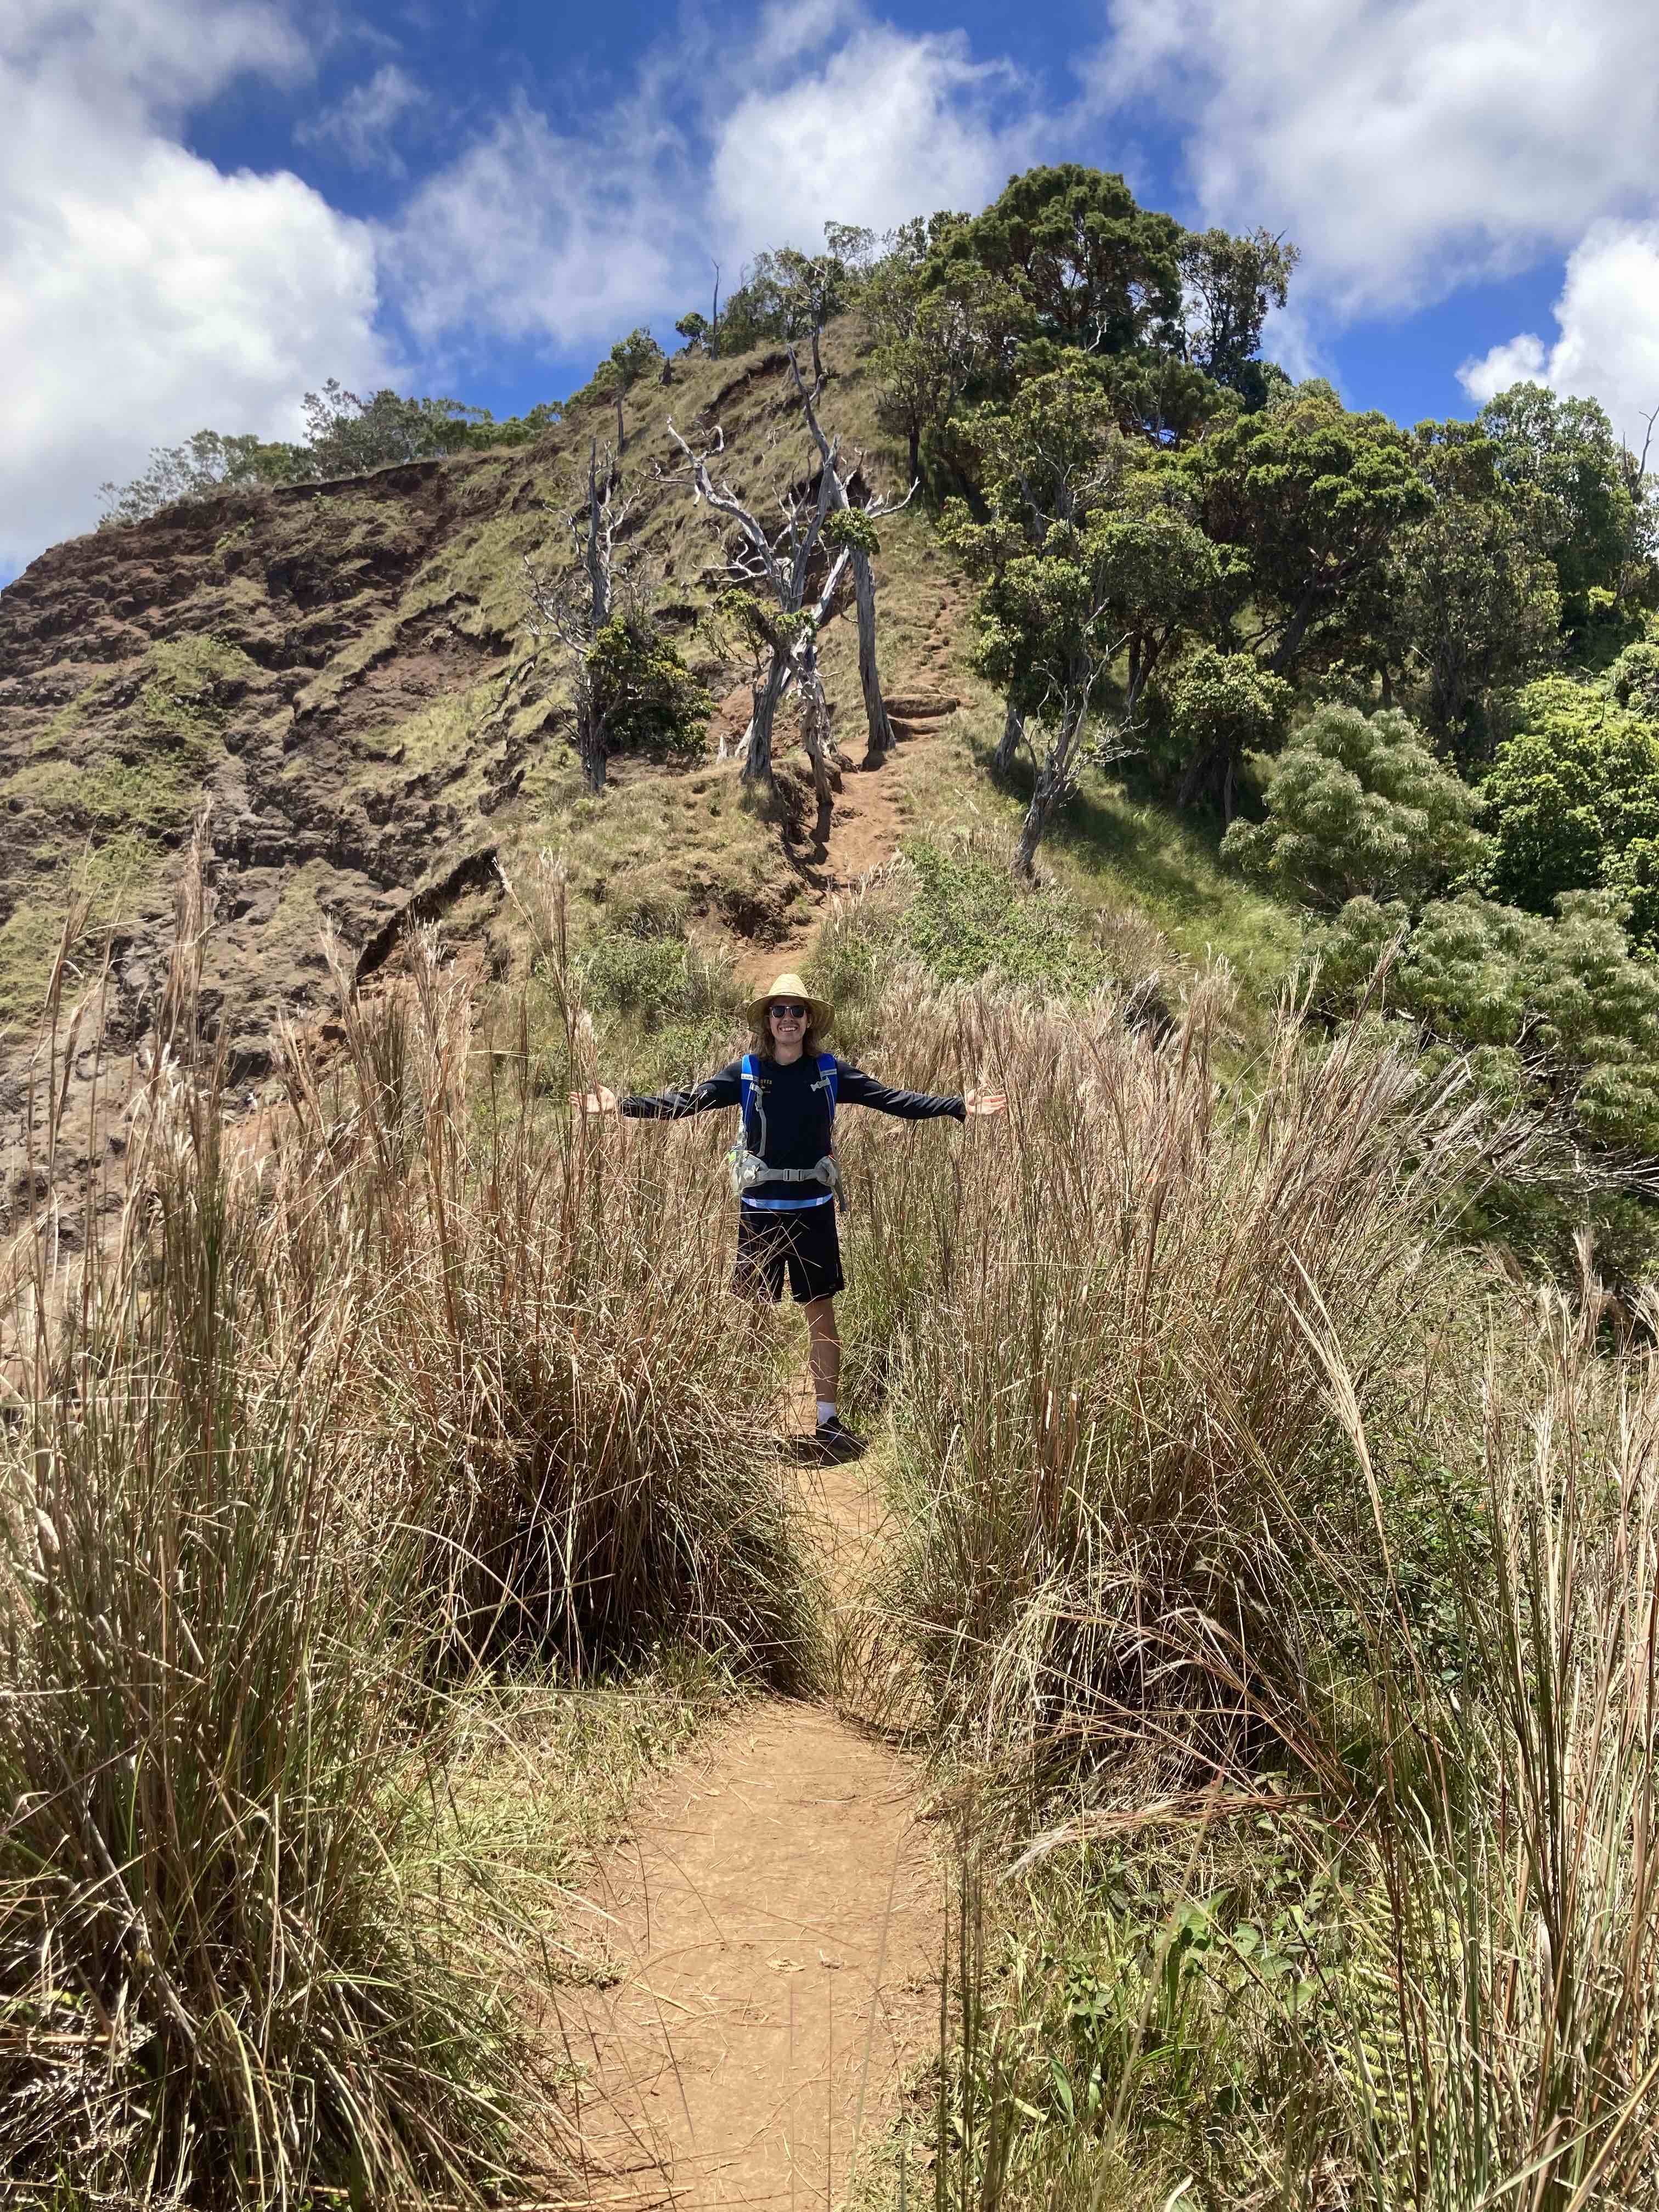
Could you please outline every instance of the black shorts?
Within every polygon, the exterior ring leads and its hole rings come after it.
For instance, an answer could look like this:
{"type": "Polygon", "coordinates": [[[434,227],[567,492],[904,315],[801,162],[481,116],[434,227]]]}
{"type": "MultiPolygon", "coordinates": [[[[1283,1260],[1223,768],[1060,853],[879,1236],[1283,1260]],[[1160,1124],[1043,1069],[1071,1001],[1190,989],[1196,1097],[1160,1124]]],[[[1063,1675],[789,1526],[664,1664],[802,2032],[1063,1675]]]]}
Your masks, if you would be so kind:
{"type": "Polygon", "coordinates": [[[738,1295],[781,1300],[787,1275],[793,1298],[802,1304],[838,1293],[843,1287],[834,1200],[794,1212],[769,1212],[746,1207],[742,1209],[732,1288],[738,1295]]]}

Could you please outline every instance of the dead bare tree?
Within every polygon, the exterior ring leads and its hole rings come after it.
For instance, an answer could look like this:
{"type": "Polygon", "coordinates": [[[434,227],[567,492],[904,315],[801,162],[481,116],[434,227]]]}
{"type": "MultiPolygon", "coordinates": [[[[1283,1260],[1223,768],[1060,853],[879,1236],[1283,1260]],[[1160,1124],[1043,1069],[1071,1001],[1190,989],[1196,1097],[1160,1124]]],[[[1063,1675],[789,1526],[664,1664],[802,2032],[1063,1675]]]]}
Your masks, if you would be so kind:
{"type": "Polygon", "coordinates": [[[790,365],[809,432],[818,452],[821,467],[831,484],[831,505],[838,519],[828,527],[827,537],[848,556],[858,622],[860,677],[866,717],[868,759],[879,761],[896,740],[880,687],[876,646],[876,599],[872,555],[880,549],[874,526],[878,518],[902,510],[916,492],[914,480],[903,500],[890,501],[872,494],[855,504],[849,491],[854,469],[842,475],[836,462],[836,447],[819,424],[815,403],[823,381],[821,372],[808,390],[792,343],[787,349],[790,365]]]}
{"type": "Polygon", "coordinates": [[[591,789],[599,791],[605,782],[606,738],[604,708],[592,672],[592,647],[623,598],[638,598],[637,580],[617,567],[615,543],[633,502],[622,497],[615,453],[592,442],[583,507],[568,523],[578,556],[576,565],[549,574],[526,556],[524,564],[531,604],[529,627],[533,636],[561,651],[567,663],[574,696],[576,748],[585,778],[591,789]]]}
{"type": "Polygon", "coordinates": [[[666,428],[684,457],[695,498],[736,525],[740,545],[727,559],[727,611],[737,619],[755,655],[751,719],[742,746],[742,774],[745,783],[773,784],[772,733],[777,706],[790,682],[809,682],[814,691],[803,708],[803,735],[812,765],[815,793],[821,801],[829,799],[832,786],[828,750],[828,713],[817,670],[815,641],[848,560],[844,550],[833,561],[824,588],[811,605],[805,601],[809,572],[823,537],[836,482],[832,443],[830,462],[820,470],[817,488],[778,494],[781,525],[770,532],[727,483],[714,479],[708,464],[723,452],[723,434],[717,430],[713,446],[696,452],[670,421],[666,428]]]}

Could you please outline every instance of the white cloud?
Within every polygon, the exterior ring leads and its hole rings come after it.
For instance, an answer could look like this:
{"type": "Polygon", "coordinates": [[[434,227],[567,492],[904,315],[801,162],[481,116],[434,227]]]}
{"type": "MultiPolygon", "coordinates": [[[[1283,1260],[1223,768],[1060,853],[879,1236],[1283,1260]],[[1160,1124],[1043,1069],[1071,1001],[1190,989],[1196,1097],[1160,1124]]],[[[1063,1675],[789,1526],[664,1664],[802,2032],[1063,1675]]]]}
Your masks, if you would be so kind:
{"type": "Polygon", "coordinates": [[[1639,448],[1646,421],[1659,406],[1659,222],[1605,221],[1594,225],[1569,258],[1563,290],[1553,308],[1559,335],[1548,349],[1535,333],[1524,333],[1463,364],[1458,375],[1473,399],[1483,401],[1517,380],[1545,382],[1559,393],[1599,398],[1619,432],[1639,448]]]}
{"type": "Polygon", "coordinates": [[[643,61],[631,94],[581,123],[562,127],[520,93],[485,135],[420,187],[382,236],[383,261],[412,330],[428,345],[476,343],[493,333],[565,348],[607,343],[632,323],[669,319],[702,295],[711,257],[720,260],[728,290],[743,260],[767,245],[819,246],[826,217],[881,228],[946,204],[975,208],[997,193],[1011,171],[1036,158],[1042,127],[1028,87],[1006,63],[975,64],[961,33],[906,35],[873,20],[855,0],[834,0],[808,19],[784,4],[766,8],[741,40],[690,18],[643,61]]]}
{"type": "Polygon", "coordinates": [[[1500,9],[1484,0],[1108,0],[1109,37],[1091,66],[1091,89],[1099,106],[1136,116],[1150,100],[1181,131],[1194,187],[1206,216],[1237,226],[1285,228],[1307,256],[1299,285],[1346,313],[1409,309],[1474,276],[1509,273],[1572,243],[1595,219],[1651,205],[1653,143],[1659,130],[1659,9],[1644,0],[1515,0],[1500,9]]]}
{"type": "Polygon", "coordinates": [[[383,370],[384,349],[373,331],[376,283],[371,235],[293,175],[224,174],[176,142],[182,115],[247,71],[292,81],[307,68],[306,47],[276,8],[204,0],[11,0],[0,32],[0,109],[14,118],[0,142],[0,325],[7,331],[10,391],[0,431],[0,571],[97,520],[97,483],[136,474],[153,444],[174,441],[203,426],[291,434],[296,393],[329,373],[373,380],[383,370]]]}
{"type": "Polygon", "coordinates": [[[301,145],[336,149],[354,167],[400,177],[406,173],[406,165],[392,142],[396,128],[409,114],[427,104],[428,95],[400,64],[387,61],[368,80],[352,88],[336,105],[302,122],[295,131],[295,141],[301,145]]]}
{"type": "Polygon", "coordinates": [[[816,66],[801,71],[796,55],[781,56],[775,82],[741,98],[720,118],[712,163],[712,217],[722,233],[741,246],[792,241],[810,250],[820,244],[825,217],[885,228],[911,216],[947,207],[975,210],[999,192],[1011,172],[1035,160],[1040,125],[1025,87],[1007,64],[975,64],[963,33],[908,36],[882,24],[854,19],[837,46],[816,66]]]}
{"type": "Polygon", "coordinates": [[[542,337],[561,346],[614,337],[670,301],[685,266],[687,201],[665,171],[674,167],[676,146],[663,120],[634,105],[604,118],[588,136],[561,132],[520,93],[488,135],[422,185],[380,239],[384,263],[411,330],[427,344],[477,342],[495,334],[515,339],[542,337]]]}

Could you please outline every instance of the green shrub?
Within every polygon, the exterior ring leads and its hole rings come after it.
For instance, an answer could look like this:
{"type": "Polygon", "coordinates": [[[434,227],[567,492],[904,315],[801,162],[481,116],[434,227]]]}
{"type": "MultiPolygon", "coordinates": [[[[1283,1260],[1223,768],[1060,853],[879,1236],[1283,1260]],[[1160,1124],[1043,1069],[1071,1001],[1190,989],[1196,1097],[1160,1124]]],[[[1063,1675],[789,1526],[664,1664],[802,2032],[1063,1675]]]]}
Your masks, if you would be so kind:
{"type": "Polygon", "coordinates": [[[1649,637],[1626,647],[1608,674],[1608,692],[1617,704],[1651,722],[1659,722],[1659,643],[1649,637]]]}
{"type": "Polygon", "coordinates": [[[586,657],[598,710],[605,726],[609,750],[651,746],[688,756],[702,752],[714,702],[707,689],[692,675],[675,647],[643,623],[617,615],[601,628],[586,657]]]}
{"type": "Polygon", "coordinates": [[[1476,799],[1452,770],[1437,761],[1422,735],[1403,714],[1390,708],[1370,715],[1334,702],[1319,708],[1275,759],[1263,764],[1267,818],[1259,823],[1235,821],[1223,842],[1223,856],[1251,878],[1312,905],[1336,908],[1357,896],[1415,903],[1478,864],[1484,843],[1473,826],[1476,799]]]}
{"type": "Polygon", "coordinates": [[[1311,949],[1322,963],[1319,988],[1327,1006],[1346,1010],[1367,986],[1378,958],[1395,938],[1403,946],[1386,984],[1387,999],[1441,1044],[1474,1051],[1478,1069],[1491,1083],[1540,1108],[1568,1110],[1583,1134],[1605,1146],[1651,1152],[1659,1148],[1659,972],[1633,955],[1620,919],[1621,902],[1608,891],[1565,896],[1556,922],[1469,894],[1430,903],[1413,928],[1403,907],[1383,908],[1368,898],[1351,901],[1311,949]]]}
{"type": "Polygon", "coordinates": [[[1518,732],[1501,746],[1480,793],[1492,841],[1484,882],[1493,898],[1546,915],[1564,891],[1604,889],[1619,891],[1629,901],[1632,939],[1644,949],[1659,944],[1659,729],[1622,708],[1601,690],[1557,678],[1530,685],[1520,696],[1518,732]]]}

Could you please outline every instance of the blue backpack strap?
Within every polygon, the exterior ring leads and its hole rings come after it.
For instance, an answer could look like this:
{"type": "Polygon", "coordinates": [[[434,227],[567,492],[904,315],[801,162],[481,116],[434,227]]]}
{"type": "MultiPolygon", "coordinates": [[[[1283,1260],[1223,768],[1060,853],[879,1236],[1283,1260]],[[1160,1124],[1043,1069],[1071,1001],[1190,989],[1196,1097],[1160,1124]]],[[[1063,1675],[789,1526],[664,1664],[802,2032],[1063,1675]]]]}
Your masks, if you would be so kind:
{"type": "Polygon", "coordinates": [[[833,1054],[823,1053],[817,1055],[817,1065],[820,1077],[826,1079],[830,1103],[830,1119],[833,1125],[838,1088],[838,1064],[833,1054]]]}
{"type": "Polygon", "coordinates": [[[740,1067],[740,1122],[744,1144],[747,1146],[750,1139],[750,1112],[756,1089],[756,1075],[755,1059],[753,1054],[744,1054],[742,1058],[740,1067]]]}

